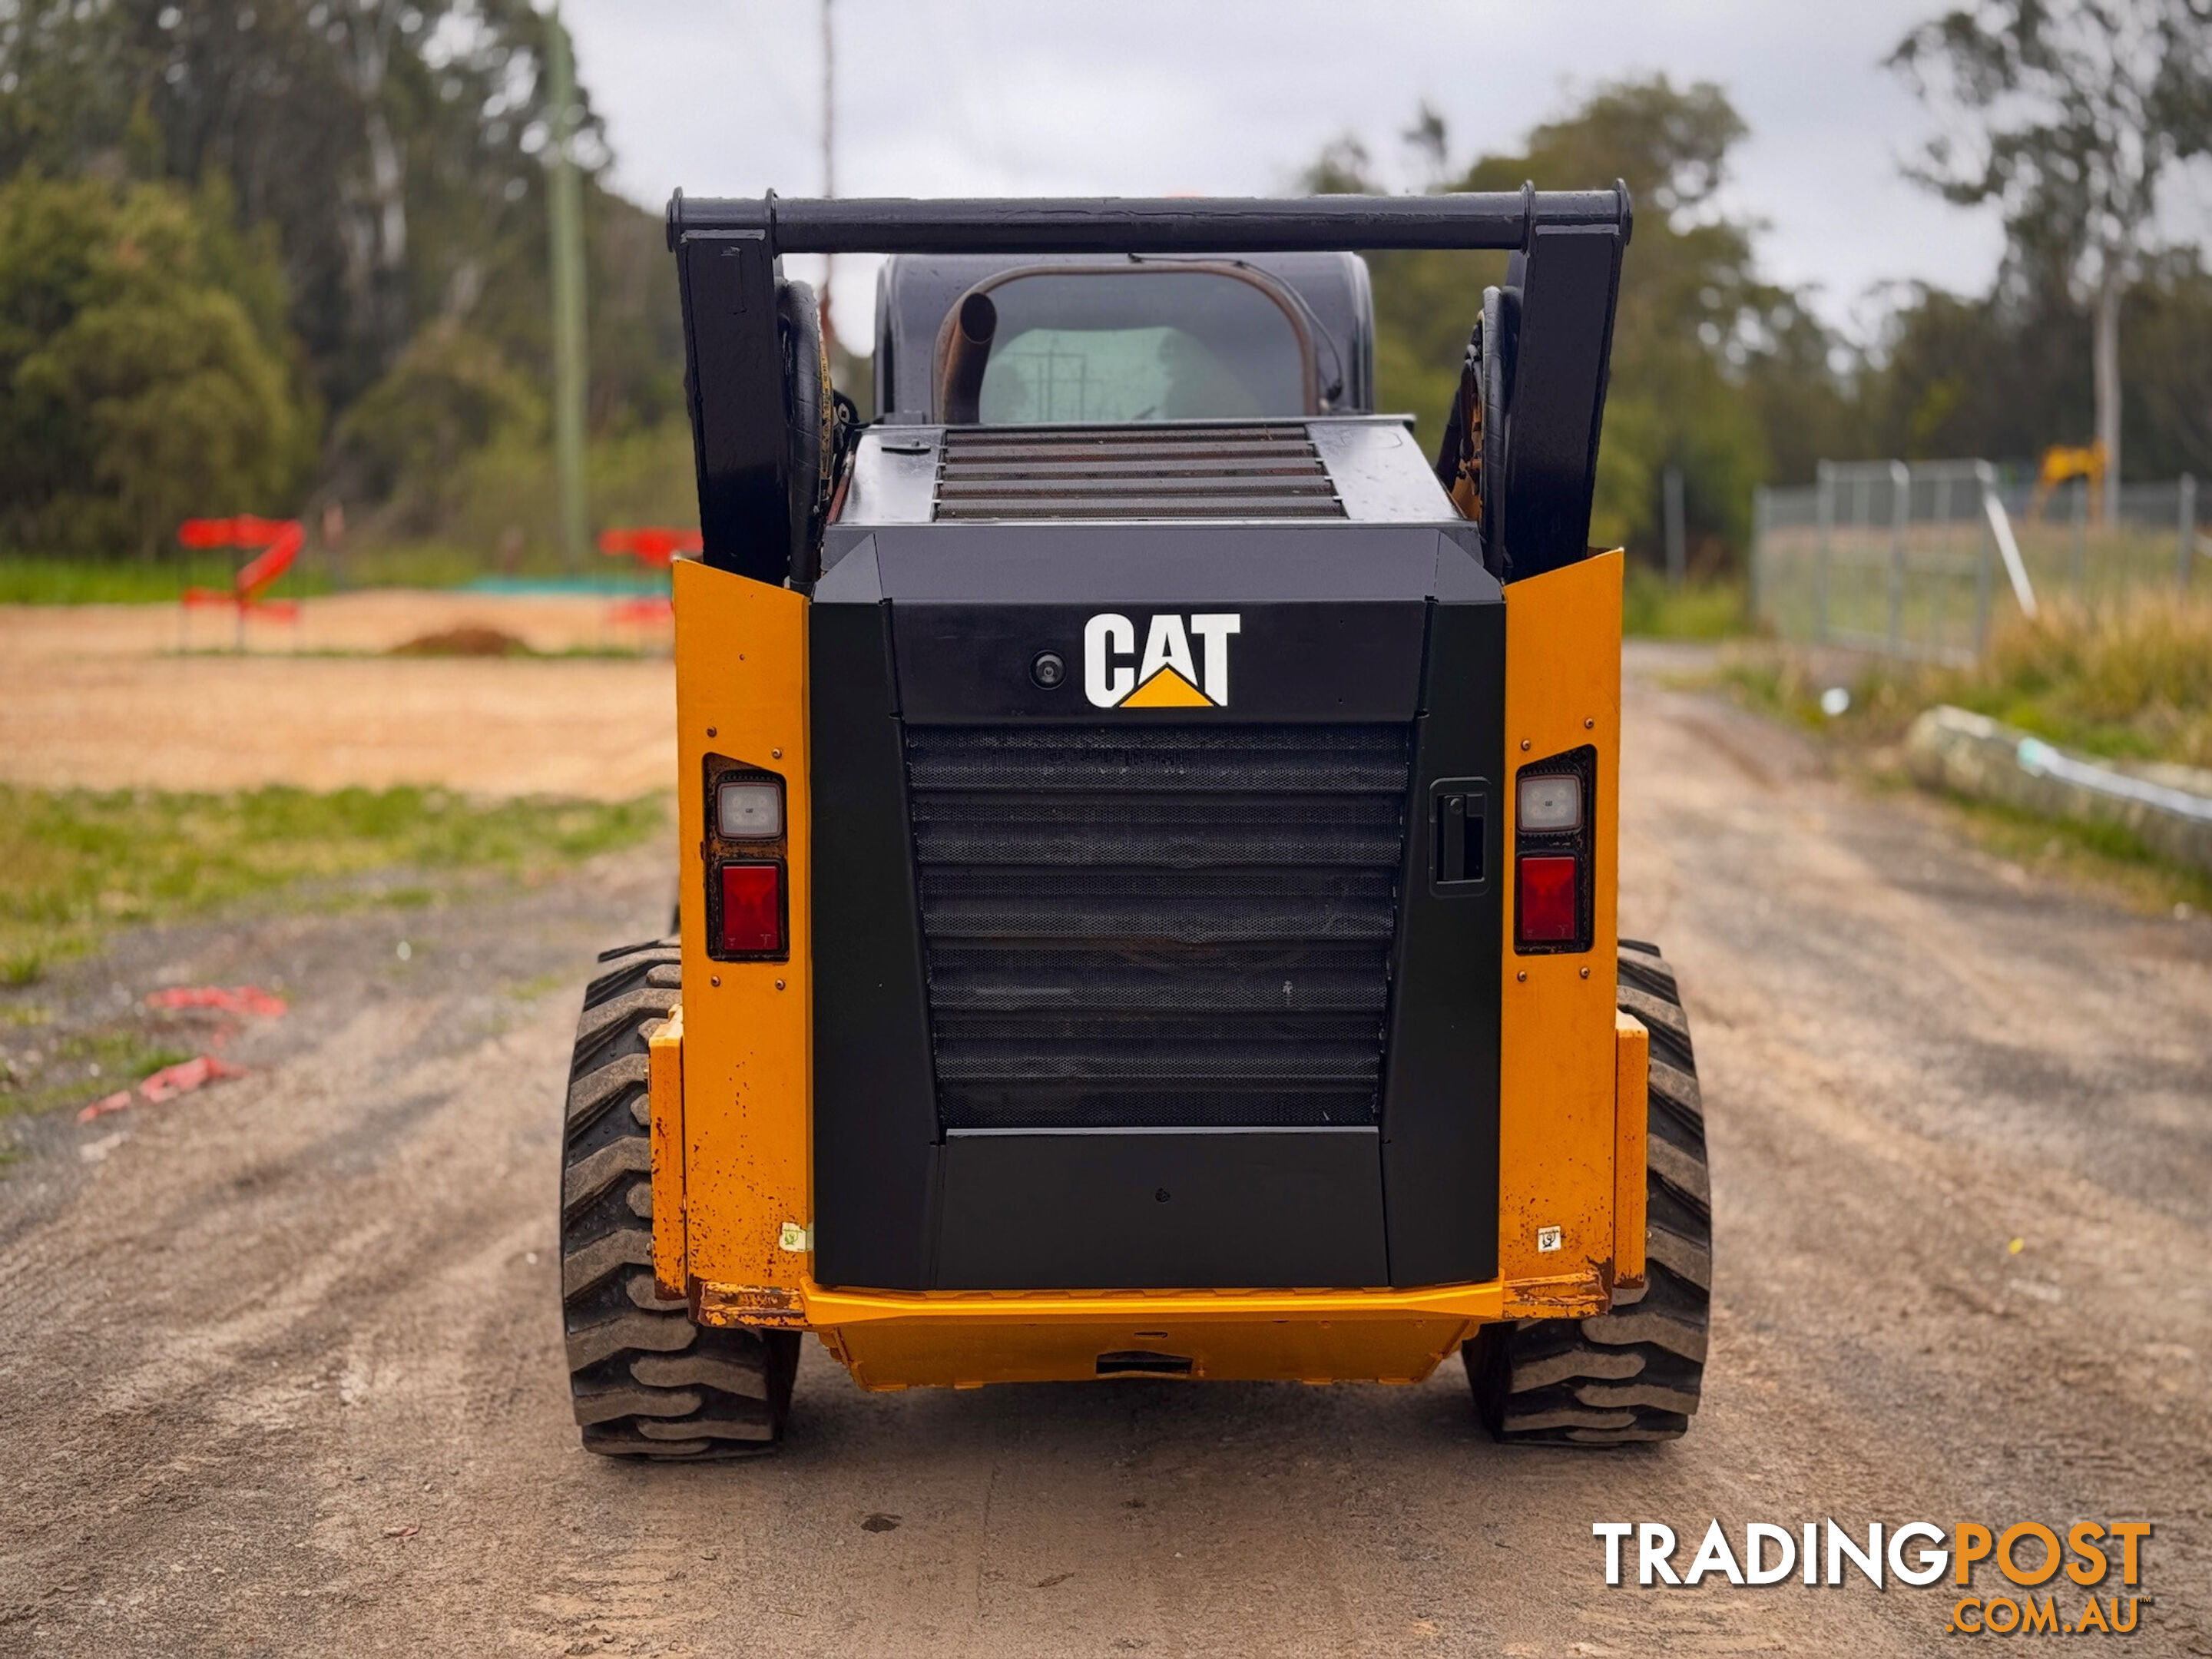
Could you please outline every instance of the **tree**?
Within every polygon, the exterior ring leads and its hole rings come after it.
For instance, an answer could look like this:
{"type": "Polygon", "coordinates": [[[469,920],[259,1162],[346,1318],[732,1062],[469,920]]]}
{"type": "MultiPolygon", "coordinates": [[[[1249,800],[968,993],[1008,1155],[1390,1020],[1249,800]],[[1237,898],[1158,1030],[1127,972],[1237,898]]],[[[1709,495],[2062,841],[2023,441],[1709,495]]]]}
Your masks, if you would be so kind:
{"type": "Polygon", "coordinates": [[[1968,455],[2030,463],[2048,443],[2078,428],[2092,405],[2091,331],[2070,289],[2070,278],[2062,260],[2022,255],[1986,295],[1959,295],[1924,284],[1901,285],[1889,293],[1887,310],[1858,387],[1868,424],[1869,453],[1915,460],[1968,455]]]}
{"type": "Polygon", "coordinates": [[[422,524],[440,507],[456,481],[454,461],[498,441],[542,437],[545,412],[543,396],[489,343],[447,321],[421,331],[397,365],[348,410],[335,431],[341,479],[373,499],[395,499],[422,524]]]}
{"type": "MultiPolygon", "coordinates": [[[[453,495],[449,482],[466,447],[426,467],[398,403],[428,389],[433,407],[423,421],[461,442],[526,446],[517,398],[550,378],[546,78],[540,71],[547,20],[525,0],[0,0],[0,179],[35,168],[45,179],[170,182],[196,198],[204,181],[220,180],[243,239],[274,253],[275,334],[252,298],[257,334],[276,342],[289,374],[302,361],[312,394],[298,404],[312,453],[324,409],[337,417],[317,487],[372,506],[388,487],[405,523],[420,529],[431,504],[453,495]],[[347,411],[374,398],[368,412],[349,424],[347,411]]],[[[584,176],[593,435],[607,439],[662,428],[672,446],[684,413],[680,325],[659,217],[615,196],[599,182],[610,159],[598,119],[584,108],[571,149],[584,176]]],[[[308,479],[297,477],[294,499],[256,510],[296,510],[308,479]]],[[[22,528],[21,504],[0,498],[0,514],[22,528]]]]}
{"type": "Polygon", "coordinates": [[[2212,275],[2206,272],[2193,249],[2164,256],[2130,293],[2126,318],[2126,347],[2123,360],[2130,422],[2143,435],[2133,447],[2146,475],[2162,478],[2190,471],[2200,477],[2212,475],[2212,402],[2205,395],[2212,382],[2212,275]]]}
{"type": "Polygon", "coordinates": [[[191,197],[167,185],[117,185],[94,178],[57,182],[27,173],[0,186],[0,529],[21,544],[70,549],[131,544],[147,555],[172,544],[179,521],[188,515],[281,512],[289,502],[313,456],[313,415],[300,390],[271,238],[241,238],[232,229],[233,204],[218,185],[191,197]]]}
{"type": "MultiPolygon", "coordinates": [[[[2179,165],[2212,151],[2212,6],[2204,0],[1972,0],[1906,34],[1888,61],[1948,119],[1949,129],[1930,142],[1911,174],[1958,204],[1996,203],[2003,212],[2015,264],[2057,258],[2091,313],[2095,435],[2117,479],[2122,465],[2122,305],[2153,249],[2160,185],[2179,165]]],[[[2117,523],[2118,490],[2105,492],[2106,520],[2117,523]]]]}
{"type": "MultiPolygon", "coordinates": [[[[231,182],[241,224],[276,226],[294,328],[305,343],[324,398],[341,410],[397,365],[418,328],[460,316],[494,336],[531,332],[543,358],[543,277],[525,289],[490,279],[495,271],[545,265],[543,153],[547,136],[546,85],[538,64],[545,23],[527,0],[21,0],[0,12],[0,175],[32,165],[57,178],[84,173],[173,179],[190,186],[216,173],[231,182]]],[[[579,163],[595,178],[609,160],[599,119],[586,109],[579,123],[579,163]]]]}
{"type": "MultiPolygon", "coordinates": [[[[1671,466],[1685,472],[1691,530],[1708,564],[1723,562],[1747,535],[1752,487],[1773,471],[1778,447],[1809,477],[1815,443],[1849,423],[1848,405],[1826,362],[1833,344],[1797,297],[1759,274],[1749,225],[1717,212],[1715,199],[1745,125],[1723,92],[1710,82],[1679,87],[1662,76],[1599,85],[1575,107],[1531,131],[1521,149],[1443,173],[1438,188],[1516,191],[1526,179],[1553,188],[1598,187],[1623,178],[1637,203],[1636,228],[1625,260],[1596,490],[1593,535],[1647,547],[1656,533],[1662,475],[1671,466]]],[[[1483,286],[1504,280],[1503,256],[1401,252],[1372,256],[1379,396],[1385,406],[1413,410],[1424,442],[1437,441],[1483,286]]],[[[1305,176],[1310,189],[1375,189],[1368,155],[1355,137],[1332,143],[1305,176]]],[[[1444,154],[1443,123],[1424,109],[1407,137],[1419,155],[1444,154]]]]}

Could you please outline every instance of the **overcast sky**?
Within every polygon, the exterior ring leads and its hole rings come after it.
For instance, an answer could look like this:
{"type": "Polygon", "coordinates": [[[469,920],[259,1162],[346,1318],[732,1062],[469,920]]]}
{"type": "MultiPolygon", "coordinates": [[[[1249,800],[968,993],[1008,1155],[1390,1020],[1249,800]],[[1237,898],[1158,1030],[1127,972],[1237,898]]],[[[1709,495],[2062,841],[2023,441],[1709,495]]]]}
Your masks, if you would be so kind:
{"type": "MultiPolygon", "coordinates": [[[[1898,164],[1930,130],[1924,112],[1881,60],[1934,0],[836,0],[839,195],[1277,193],[1333,137],[1358,134],[1385,169],[1415,182],[1398,136],[1425,98],[1446,118],[1455,160],[1515,146],[1526,131],[1597,81],[1653,71],[1721,83],[1752,129],[1735,165],[1730,205],[1768,222],[1760,252],[1771,275],[1812,287],[1832,322],[1864,325],[1871,289],[1904,278],[1975,290],[1989,282],[2002,247],[1995,219],[1946,205],[1902,179],[1898,164]]],[[[620,190],[657,210],[678,184],[691,194],[819,193],[820,0],[564,0],[583,78],[608,126],[620,190]]],[[[839,267],[838,307],[846,319],[866,313],[871,275],[849,261],[839,267]]],[[[1577,188],[1610,181],[1545,179],[1543,185],[1577,188]]]]}

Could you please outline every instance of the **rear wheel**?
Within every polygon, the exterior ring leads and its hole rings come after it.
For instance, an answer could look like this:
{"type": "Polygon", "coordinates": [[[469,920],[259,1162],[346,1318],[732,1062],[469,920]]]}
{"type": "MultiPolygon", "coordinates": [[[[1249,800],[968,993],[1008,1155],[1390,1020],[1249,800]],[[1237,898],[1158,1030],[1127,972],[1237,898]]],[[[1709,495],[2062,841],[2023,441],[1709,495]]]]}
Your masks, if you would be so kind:
{"type": "Polygon", "coordinates": [[[563,1320],[575,1415],[586,1449],[609,1455],[697,1460],[748,1455],[769,1449],[781,1437],[798,1358],[799,1334],[697,1326],[681,1301],[662,1300],[653,1279],[648,1040],[680,1000],[680,954],[673,940],[610,951],[586,994],[572,1065],[564,1133],[561,1225],[563,1320]]]}
{"type": "Polygon", "coordinates": [[[1498,1440],[1540,1443],[1605,1444],[1672,1439],[1684,1434],[1698,1404],[1707,1348],[1711,1274],[1711,1205],[1703,1111],[1688,1026],[1673,973],[1652,945],[1623,940],[1619,952],[1619,1006],[1647,1026],[1650,1045],[1647,1194],[1647,1288],[1640,1298],[1592,1319],[1527,1321],[1486,1326],[1462,1351],[1479,1413],[1498,1440]]]}

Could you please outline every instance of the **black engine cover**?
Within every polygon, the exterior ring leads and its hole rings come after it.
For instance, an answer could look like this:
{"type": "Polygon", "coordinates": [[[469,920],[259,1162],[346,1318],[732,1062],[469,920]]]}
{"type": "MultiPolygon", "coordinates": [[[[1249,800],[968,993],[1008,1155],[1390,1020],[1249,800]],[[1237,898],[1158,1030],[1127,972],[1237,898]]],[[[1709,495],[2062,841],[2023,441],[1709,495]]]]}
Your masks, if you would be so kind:
{"type": "Polygon", "coordinates": [[[811,626],[817,1266],[823,1283],[890,1289],[1424,1285],[1495,1276],[1499,918],[1495,819],[1486,781],[1502,777],[1503,607],[1498,588],[1454,532],[1427,526],[920,526],[876,529],[846,550],[816,592],[811,626]]]}

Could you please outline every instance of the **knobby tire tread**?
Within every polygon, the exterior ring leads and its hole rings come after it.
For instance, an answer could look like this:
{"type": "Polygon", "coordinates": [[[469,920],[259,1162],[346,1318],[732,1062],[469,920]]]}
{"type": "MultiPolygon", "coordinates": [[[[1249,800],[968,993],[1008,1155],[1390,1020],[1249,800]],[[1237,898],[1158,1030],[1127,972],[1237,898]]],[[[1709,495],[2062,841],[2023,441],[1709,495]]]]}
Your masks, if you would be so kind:
{"type": "Polygon", "coordinates": [[[1486,1326],[1464,1345],[1463,1357],[1479,1414],[1493,1437],[1510,1443],[1609,1445],[1670,1440],[1685,1433],[1699,1402],[1709,1336],[1712,1248],[1710,1187],[1704,1113],[1689,1030],[1674,974],[1651,945],[1624,940],[1620,952],[1619,1006],[1641,1021],[1651,1034],[1647,1195],[1647,1288],[1641,1297],[1591,1319],[1507,1322],[1486,1326]]]}
{"type": "Polygon", "coordinates": [[[697,1325],[682,1302],[661,1299],[653,1277],[648,1043],[680,1000],[680,951],[672,939],[610,950],[585,994],[572,1062],[565,1114],[560,1216],[562,1317],[574,1413],[586,1449],[608,1455],[695,1462],[755,1455],[775,1449],[783,1432],[799,1353],[799,1334],[697,1325]]]}

